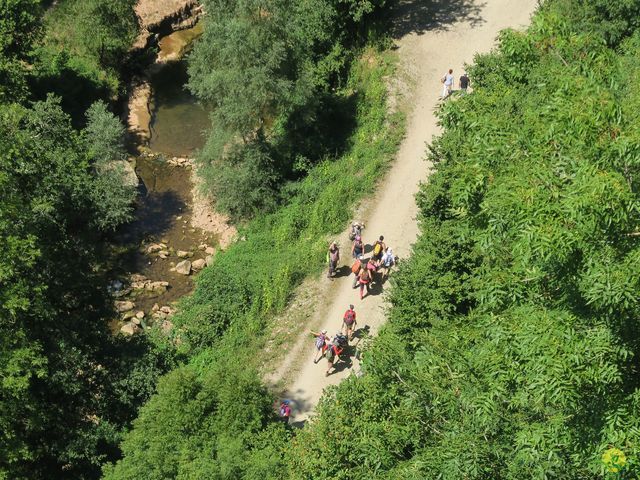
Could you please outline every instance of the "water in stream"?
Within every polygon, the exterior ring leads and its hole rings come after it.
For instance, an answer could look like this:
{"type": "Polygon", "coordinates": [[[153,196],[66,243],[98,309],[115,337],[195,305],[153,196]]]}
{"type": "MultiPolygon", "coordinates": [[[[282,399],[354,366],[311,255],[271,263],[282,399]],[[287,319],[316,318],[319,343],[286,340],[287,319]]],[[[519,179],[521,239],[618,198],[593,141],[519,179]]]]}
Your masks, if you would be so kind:
{"type": "Polygon", "coordinates": [[[210,124],[209,117],[209,111],[199,103],[185,88],[188,78],[186,60],[172,62],[151,76],[151,85],[154,93],[152,106],[151,135],[149,146],[154,152],[160,152],[170,156],[192,156],[195,151],[203,147],[205,139],[204,135],[210,124]]]}

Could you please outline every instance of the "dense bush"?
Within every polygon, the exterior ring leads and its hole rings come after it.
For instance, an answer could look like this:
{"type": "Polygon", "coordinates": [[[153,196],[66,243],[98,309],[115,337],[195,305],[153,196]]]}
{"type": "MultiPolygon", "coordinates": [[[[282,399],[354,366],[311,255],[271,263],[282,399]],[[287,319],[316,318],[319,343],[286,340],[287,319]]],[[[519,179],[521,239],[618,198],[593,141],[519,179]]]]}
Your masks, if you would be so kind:
{"type": "Polygon", "coordinates": [[[634,31],[639,2],[590,2],[560,0],[546,2],[527,33],[502,32],[498,51],[477,57],[469,71],[475,86],[475,93],[446,103],[439,114],[445,133],[433,144],[430,155],[437,169],[418,196],[422,232],[411,261],[396,272],[389,323],[365,356],[363,378],[350,378],[323,398],[319,417],[298,435],[286,460],[292,478],[436,478],[451,479],[636,478],[638,469],[640,379],[635,364],[640,351],[638,289],[640,204],[638,196],[640,165],[640,137],[637,126],[639,96],[632,79],[639,74],[640,38],[634,31]],[[627,455],[623,470],[615,471],[605,453],[615,447],[627,455]]]}

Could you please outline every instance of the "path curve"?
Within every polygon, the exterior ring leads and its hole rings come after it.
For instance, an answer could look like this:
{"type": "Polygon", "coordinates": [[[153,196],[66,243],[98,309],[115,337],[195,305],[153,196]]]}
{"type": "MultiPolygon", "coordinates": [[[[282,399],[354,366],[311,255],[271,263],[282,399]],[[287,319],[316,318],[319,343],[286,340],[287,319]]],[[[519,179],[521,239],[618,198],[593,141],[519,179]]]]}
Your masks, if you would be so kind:
{"type": "MultiPolygon", "coordinates": [[[[440,79],[447,68],[453,68],[456,80],[462,74],[463,64],[472,62],[475,52],[488,52],[493,46],[498,32],[506,27],[521,28],[526,26],[537,4],[536,0],[408,0],[400,3],[394,15],[394,34],[400,58],[400,73],[405,72],[416,81],[408,104],[413,107],[408,116],[406,136],[401,145],[394,166],[381,185],[375,203],[367,208],[363,238],[369,245],[381,234],[400,258],[407,258],[419,233],[416,221],[417,207],[414,197],[421,183],[427,179],[430,167],[424,160],[426,145],[439,131],[434,111],[438,104],[441,87],[440,79]]],[[[291,399],[293,404],[292,421],[299,426],[309,418],[325,387],[336,384],[359,368],[357,359],[353,359],[353,364],[325,378],[326,360],[315,365],[311,360],[313,341],[305,331],[295,350],[309,350],[291,383],[286,386],[285,396],[291,399]]],[[[350,303],[355,304],[359,327],[368,326],[374,335],[385,320],[384,301],[380,291],[360,301],[357,290],[351,288],[352,276],[336,279],[330,287],[330,302],[318,308],[322,317],[318,322],[319,328],[326,328],[331,335],[340,329],[342,316],[350,303]]],[[[291,352],[290,358],[284,361],[284,369],[295,358],[301,358],[299,353],[291,352]]],[[[343,252],[343,257],[349,257],[348,252],[343,252]]]]}

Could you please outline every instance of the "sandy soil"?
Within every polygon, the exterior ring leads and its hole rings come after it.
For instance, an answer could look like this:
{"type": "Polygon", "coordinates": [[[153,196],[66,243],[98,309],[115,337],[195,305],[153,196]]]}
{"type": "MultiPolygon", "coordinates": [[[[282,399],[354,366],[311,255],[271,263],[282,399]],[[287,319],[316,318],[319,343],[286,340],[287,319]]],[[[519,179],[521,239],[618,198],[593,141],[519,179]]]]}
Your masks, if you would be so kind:
{"type": "Polygon", "coordinates": [[[228,217],[216,211],[214,207],[215,203],[209,198],[203,194],[201,186],[202,180],[193,167],[191,176],[192,184],[192,197],[193,199],[191,207],[192,211],[191,222],[192,227],[200,229],[207,232],[214,233],[217,237],[219,247],[224,250],[236,239],[237,233],[235,226],[231,225],[228,217]]]}
{"type": "MultiPolygon", "coordinates": [[[[362,206],[362,215],[367,225],[363,238],[370,246],[379,235],[384,235],[387,243],[401,259],[408,257],[418,233],[416,219],[417,209],[414,198],[420,183],[427,179],[430,166],[425,161],[425,144],[440,132],[434,114],[442,87],[440,79],[448,68],[453,68],[456,80],[461,75],[465,62],[472,62],[474,53],[490,51],[499,31],[507,27],[521,28],[526,25],[537,4],[536,0],[455,0],[431,2],[412,0],[402,2],[395,14],[395,36],[401,61],[401,75],[407,75],[415,81],[411,96],[404,102],[412,106],[408,117],[406,137],[401,145],[395,165],[379,189],[375,204],[362,206]]],[[[313,340],[308,333],[309,328],[326,328],[331,335],[340,329],[342,316],[350,303],[355,305],[360,328],[367,326],[374,335],[385,320],[384,294],[388,284],[375,286],[371,295],[360,301],[358,291],[351,288],[352,277],[348,275],[330,282],[323,278],[318,287],[309,287],[323,300],[313,305],[295,301],[291,308],[295,312],[308,312],[298,322],[289,353],[276,371],[267,376],[266,380],[283,389],[283,396],[292,400],[292,421],[300,425],[309,418],[325,387],[336,384],[360,368],[355,358],[352,364],[339,366],[337,372],[325,378],[326,360],[316,365],[312,362],[313,340]]],[[[339,240],[343,246],[343,263],[350,265],[349,244],[345,233],[339,240]]]]}

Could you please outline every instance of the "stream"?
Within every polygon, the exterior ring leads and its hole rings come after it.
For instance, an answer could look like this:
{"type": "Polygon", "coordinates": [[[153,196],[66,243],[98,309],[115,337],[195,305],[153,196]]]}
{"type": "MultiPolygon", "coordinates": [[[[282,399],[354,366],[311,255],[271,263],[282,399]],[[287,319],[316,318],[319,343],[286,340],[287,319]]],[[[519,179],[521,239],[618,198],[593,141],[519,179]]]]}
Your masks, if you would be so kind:
{"type": "Polygon", "coordinates": [[[186,61],[182,58],[192,41],[201,31],[201,26],[176,32],[160,40],[158,58],[164,60],[151,66],[148,75],[152,93],[149,103],[150,118],[148,128],[150,134],[148,143],[135,160],[135,171],[140,181],[139,192],[135,205],[135,219],[117,231],[112,248],[114,261],[110,273],[113,280],[111,287],[119,317],[112,322],[111,331],[131,334],[158,321],[166,322],[173,312],[175,301],[194,290],[193,276],[213,257],[220,240],[215,233],[192,226],[193,184],[191,158],[205,144],[204,132],[210,128],[209,112],[184,88],[188,78],[186,61]],[[179,273],[175,267],[185,260],[192,263],[188,273],[179,273]]]}

